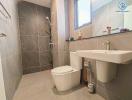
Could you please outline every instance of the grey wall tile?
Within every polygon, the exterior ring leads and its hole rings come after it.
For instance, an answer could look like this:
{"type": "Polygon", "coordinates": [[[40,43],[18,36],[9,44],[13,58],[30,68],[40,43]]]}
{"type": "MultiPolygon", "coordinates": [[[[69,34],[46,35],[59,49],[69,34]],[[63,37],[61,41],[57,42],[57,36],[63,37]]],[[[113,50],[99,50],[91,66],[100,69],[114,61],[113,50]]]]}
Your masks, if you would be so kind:
{"type": "Polygon", "coordinates": [[[39,45],[38,43],[39,47],[39,50],[40,52],[49,51],[50,47],[49,44],[50,40],[49,37],[45,36],[47,37],[43,36],[39,36],[39,45]]]}
{"type": "Polygon", "coordinates": [[[26,74],[33,73],[41,71],[40,67],[36,66],[31,67],[33,68],[28,68],[24,69],[23,74],[26,74]]]}
{"type": "Polygon", "coordinates": [[[37,11],[36,13],[37,10],[36,5],[35,5],[31,3],[23,2],[24,1],[20,2],[18,6],[19,8],[18,13],[19,11],[19,18],[30,18],[36,15],[37,11]]]}
{"type": "Polygon", "coordinates": [[[37,24],[38,28],[37,26],[39,35],[44,36],[48,36],[46,35],[50,36],[48,35],[50,28],[48,21],[47,22],[46,17],[49,17],[50,19],[50,9],[45,7],[37,6],[37,22],[38,26],[37,24]]]}
{"type": "Polygon", "coordinates": [[[50,51],[49,44],[49,34],[45,33],[48,32],[49,32],[49,26],[46,19],[46,16],[49,16],[50,18],[50,9],[48,8],[39,6],[31,3],[25,2],[20,2],[19,7],[19,15],[21,39],[22,53],[22,59],[24,71],[24,74],[40,71],[45,69],[49,69],[51,64],[51,57],[49,51],[50,51]],[[47,67],[48,65],[49,67],[49,68],[47,67]]]}
{"type": "MultiPolygon", "coordinates": [[[[51,14],[50,9],[50,8],[39,6],[37,6],[37,15],[41,17],[48,17],[50,18],[50,12],[51,14]]],[[[44,19],[45,19],[46,18],[44,18],[44,19]]]]}
{"type": "Polygon", "coordinates": [[[23,66],[24,68],[28,68],[29,66],[29,68],[33,66],[39,66],[40,65],[39,62],[39,53],[37,52],[22,52],[22,60],[23,66]]]}
{"type": "Polygon", "coordinates": [[[38,37],[36,36],[21,36],[21,40],[22,50],[25,51],[37,52],[38,50],[38,37]]]}
{"type": "Polygon", "coordinates": [[[50,65],[41,66],[40,68],[40,72],[41,71],[49,70],[53,68],[53,65],[50,64],[50,65]]]}
{"type": "Polygon", "coordinates": [[[45,53],[41,53],[39,54],[40,66],[44,66],[51,65],[51,58],[52,60],[51,55],[49,52],[43,52],[45,53]]]}
{"type": "Polygon", "coordinates": [[[36,22],[37,20],[36,21],[36,16],[32,16],[31,18],[21,18],[19,19],[20,27],[20,32],[21,34],[19,35],[37,35],[38,34],[36,22]]]}

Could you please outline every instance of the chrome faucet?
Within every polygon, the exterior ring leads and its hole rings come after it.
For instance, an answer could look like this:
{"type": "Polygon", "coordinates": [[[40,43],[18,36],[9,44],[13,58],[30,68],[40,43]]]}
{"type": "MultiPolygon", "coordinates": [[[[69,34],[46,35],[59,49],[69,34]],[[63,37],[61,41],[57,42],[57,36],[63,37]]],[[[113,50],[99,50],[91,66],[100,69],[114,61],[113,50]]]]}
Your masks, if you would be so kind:
{"type": "Polygon", "coordinates": [[[111,42],[107,40],[104,44],[106,46],[106,50],[110,50],[111,48],[111,42]]]}

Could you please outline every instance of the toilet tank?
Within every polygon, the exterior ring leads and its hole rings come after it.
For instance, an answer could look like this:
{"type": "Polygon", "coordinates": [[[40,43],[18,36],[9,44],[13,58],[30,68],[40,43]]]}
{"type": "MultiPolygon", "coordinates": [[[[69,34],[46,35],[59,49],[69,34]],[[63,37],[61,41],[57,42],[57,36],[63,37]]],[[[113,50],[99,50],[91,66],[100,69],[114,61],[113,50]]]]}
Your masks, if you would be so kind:
{"type": "Polygon", "coordinates": [[[78,70],[82,69],[82,58],[78,56],[76,52],[70,52],[70,63],[71,67],[72,67],[78,70]]]}

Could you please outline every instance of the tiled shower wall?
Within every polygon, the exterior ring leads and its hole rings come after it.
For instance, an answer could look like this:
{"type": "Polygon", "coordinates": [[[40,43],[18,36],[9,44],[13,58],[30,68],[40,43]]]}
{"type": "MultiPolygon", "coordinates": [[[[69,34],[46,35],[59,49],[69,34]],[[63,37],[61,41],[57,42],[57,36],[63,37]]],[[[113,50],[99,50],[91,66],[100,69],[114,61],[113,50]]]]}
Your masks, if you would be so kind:
{"type": "Polygon", "coordinates": [[[52,67],[51,60],[51,50],[49,44],[50,41],[49,28],[50,27],[47,20],[46,19],[47,15],[50,19],[50,8],[42,7],[31,3],[25,2],[20,2],[19,5],[19,13],[20,31],[21,38],[22,50],[22,61],[24,72],[24,74],[31,73],[31,72],[35,72],[43,70],[49,69],[52,67]]]}

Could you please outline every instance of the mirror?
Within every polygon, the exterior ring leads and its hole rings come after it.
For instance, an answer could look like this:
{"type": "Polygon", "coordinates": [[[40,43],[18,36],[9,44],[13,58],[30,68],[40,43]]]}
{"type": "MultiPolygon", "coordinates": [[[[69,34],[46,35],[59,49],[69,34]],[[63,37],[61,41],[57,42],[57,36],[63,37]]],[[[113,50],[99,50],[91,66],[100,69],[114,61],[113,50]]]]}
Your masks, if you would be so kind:
{"type": "Polygon", "coordinates": [[[128,0],[128,5],[127,9],[128,13],[124,13],[124,27],[129,29],[132,30],[132,0],[128,0]]]}
{"type": "Polygon", "coordinates": [[[132,30],[132,0],[92,0],[92,29],[93,37],[98,36],[113,34],[119,33],[123,32],[124,33],[132,30]]]}
{"type": "Polygon", "coordinates": [[[75,19],[75,24],[74,22],[75,26],[75,29],[77,29],[86,25],[92,24],[91,23],[91,0],[76,0],[74,1],[75,7],[75,16],[76,14],[74,21],[75,19]]]}

